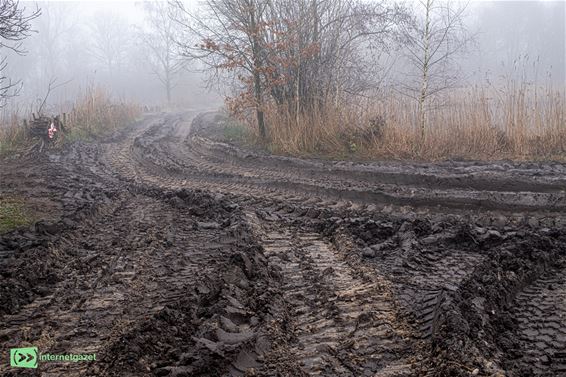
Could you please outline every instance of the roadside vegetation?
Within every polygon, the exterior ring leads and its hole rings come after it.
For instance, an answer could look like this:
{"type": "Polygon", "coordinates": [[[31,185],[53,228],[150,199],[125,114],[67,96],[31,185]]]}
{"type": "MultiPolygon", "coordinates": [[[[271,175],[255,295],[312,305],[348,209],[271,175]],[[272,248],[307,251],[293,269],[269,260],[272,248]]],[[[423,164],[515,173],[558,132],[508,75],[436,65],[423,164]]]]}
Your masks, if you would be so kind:
{"type": "Polygon", "coordinates": [[[13,154],[22,149],[27,145],[28,141],[24,127],[19,125],[19,119],[14,115],[3,121],[0,127],[0,157],[13,154]]]}
{"type": "MultiPolygon", "coordinates": [[[[511,83],[505,90],[486,87],[473,87],[467,90],[454,90],[444,103],[427,113],[427,127],[423,135],[419,127],[418,104],[393,92],[376,101],[372,99],[329,106],[298,118],[268,106],[265,117],[270,126],[266,147],[276,153],[296,155],[315,155],[332,158],[390,159],[440,160],[459,159],[496,160],[502,159],[521,160],[566,160],[566,90],[549,87],[538,87],[526,84],[511,83]]],[[[254,119],[250,117],[246,122],[252,142],[262,143],[254,119]]]]}
{"type": "MultiPolygon", "coordinates": [[[[56,145],[60,146],[66,142],[81,140],[89,140],[94,137],[101,136],[126,126],[138,119],[141,114],[141,109],[138,105],[121,101],[116,101],[104,90],[97,88],[88,88],[69,109],[51,109],[50,113],[58,114],[62,120],[64,129],[59,131],[58,138],[56,145]]],[[[31,147],[39,141],[30,135],[29,129],[31,122],[32,114],[21,115],[17,113],[4,114],[4,120],[0,128],[0,156],[17,153],[31,147]]]]}
{"type": "Polygon", "coordinates": [[[183,1],[145,2],[139,7],[144,21],[132,28],[122,14],[99,13],[88,24],[72,23],[73,8],[44,2],[39,9],[13,0],[0,4],[0,38],[5,42],[0,49],[12,51],[19,59],[0,59],[0,70],[8,72],[0,81],[0,155],[15,154],[33,144],[28,127],[33,113],[60,115],[66,132],[61,141],[88,139],[130,123],[140,112],[137,106],[116,99],[116,93],[138,99],[147,80],[156,84],[164,106],[172,109],[181,90],[193,107],[201,101],[180,85],[186,72],[202,70],[210,86],[219,88],[232,121],[221,129],[226,140],[260,146],[274,153],[353,159],[400,159],[423,160],[461,159],[566,160],[566,100],[565,73],[555,66],[564,65],[563,38],[552,38],[551,31],[564,25],[556,2],[495,3],[470,13],[470,4],[441,0],[404,1],[378,0],[208,0],[197,3],[183,1]],[[34,100],[48,87],[48,97],[55,80],[64,88],[39,106],[34,100]],[[481,30],[470,30],[473,19],[481,20],[481,30]],[[33,59],[27,56],[26,43],[36,52],[33,59]],[[92,77],[108,91],[92,87],[92,77]],[[469,53],[474,50],[478,56],[470,64],[469,53]],[[77,55],[77,43],[85,52],[77,55]],[[17,74],[19,66],[29,68],[17,74]],[[76,100],[80,88],[87,88],[76,100]],[[76,62],[67,56],[82,58],[76,62]],[[541,30],[540,23],[550,27],[541,30]]]}
{"type": "Polygon", "coordinates": [[[67,134],[65,136],[68,140],[87,139],[114,131],[130,124],[140,117],[141,113],[141,109],[138,105],[121,101],[114,101],[106,91],[96,88],[92,88],[84,93],[71,110],[66,117],[66,122],[65,126],[67,134]]]}
{"type": "Polygon", "coordinates": [[[186,59],[198,60],[210,72],[211,83],[232,83],[230,94],[226,98],[226,108],[233,117],[249,128],[247,133],[231,129],[228,139],[234,139],[231,134],[246,135],[247,141],[264,147],[272,152],[295,155],[312,155],[333,158],[441,160],[446,159],[463,159],[566,160],[566,91],[549,77],[540,82],[538,73],[544,69],[526,55],[517,57],[504,75],[490,76],[487,72],[482,80],[468,81],[461,64],[475,44],[475,34],[469,31],[465,22],[467,9],[465,3],[437,0],[403,3],[379,1],[340,0],[331,2],[316,0],[303,1],[285,0],[274,2],[258,0],[208,0],[198,9],[187,8],[181,0],[176,3],[176,17],[182,32],[179,46],[186,59]]]}
{"type": "Polygon", "coordinates": [[[23,201],[10,198],[4,198],[0,197],[0,234],[5,233],[14,229],[31,224],[33,220],[33,217],[25,206],[23,201]]]}

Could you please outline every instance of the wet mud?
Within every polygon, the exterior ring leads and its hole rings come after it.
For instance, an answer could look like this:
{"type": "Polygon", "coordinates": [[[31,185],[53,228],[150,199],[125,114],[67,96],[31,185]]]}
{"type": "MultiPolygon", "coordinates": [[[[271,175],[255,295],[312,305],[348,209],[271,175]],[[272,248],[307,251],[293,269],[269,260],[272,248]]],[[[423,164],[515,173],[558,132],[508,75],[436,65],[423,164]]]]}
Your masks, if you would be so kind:
{"type": "Polygon", "coordinates": [[[132,126],[95,143],[77,142],[60,151],[47,151],[0,162],[0,195],[26,197],[47,214],[31,226],[0,235],[0,353],[7,356],[10,347],[36,346],[44,353],[97,353],[96,362],[40,362],[37,371],[10,367],[6,360],[0,366],[1,375],[97,376],[566,376],[566,215],[566,166],[552,162],[534,163],[448,161],[440,163],[346,162],[274,156],[223,141],[221,128],[225,118],[220,113],[192,111],[172,114],[153,114],[132,126]]]}

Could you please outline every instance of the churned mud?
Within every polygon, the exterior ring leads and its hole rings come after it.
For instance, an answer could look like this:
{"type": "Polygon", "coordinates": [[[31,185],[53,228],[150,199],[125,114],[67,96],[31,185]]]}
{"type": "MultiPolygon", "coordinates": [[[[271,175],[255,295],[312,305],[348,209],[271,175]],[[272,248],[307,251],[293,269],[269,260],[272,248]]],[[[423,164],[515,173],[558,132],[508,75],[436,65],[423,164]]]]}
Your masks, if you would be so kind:
{"type": "Polygon", "coordinates": [[[413,163],[357,163],[272,156],[223,142],[219,113],[150,114],[145,120],[97,143],[74,143],[65,149],[0,161],[0,196],[26,198],[42,218],[32,225],[0,235],[0,352],[4,357],[12,347],[37,346],[42,353],[97,353],[96,362],[40,362],[38,370],[10,368],[6,357],[0,366],[0,375],[146,376],[566,376],[566,165],[550,163],[473,162],[413,163]]]}

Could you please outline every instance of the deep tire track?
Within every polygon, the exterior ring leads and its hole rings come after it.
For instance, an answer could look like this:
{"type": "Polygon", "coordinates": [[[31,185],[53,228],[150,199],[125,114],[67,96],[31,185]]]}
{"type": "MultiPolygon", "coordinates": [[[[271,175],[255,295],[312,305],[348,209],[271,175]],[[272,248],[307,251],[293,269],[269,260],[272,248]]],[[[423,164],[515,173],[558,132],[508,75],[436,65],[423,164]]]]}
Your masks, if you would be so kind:
{"type": "Polygon", "coordinates": [[[518,294],[513,314],[518,323],[517,333],[521,344],[519,362],[520,368],[535,375],[557,376],[566,375],[566,271],[558,271],[542,277],[518,294]]]}
{"type": "MultiPolygon", "coordinates": [[[[208,273],[215,269],[217,257],[209,251],[228,246],[222,244],[222,232],[214,229],[198,232],[194,228],[195,220],[186,216],[174,215],[176,210],[167,204],[142,196],[133,196],[114,201],[108,208],[101,208],[97,216],[84,222],[73,235],[53,245],[52,252],[75,255],[63,272],[68,278],[59,283],[52,294],[36,300],[21,310],[18,314],[4,317],[1,337],[11,340],[2,347],[16,346],[23,341],[32,341],[42,349],[50,349],[52,353],[63,352],[71,345],[74,353],[100,353],[109,342],[138,320],[156,313],[177,299],[184,286],[192,282],[197,272],[208,273]]],[[[49,363],[42,368],[46,375],[77,375],[83,373],[88,365],[84,363],[68,364],[49,363]]]]}
{"type": "MultiPolygon", "coordinates": [[[[393,204],[430,207],[441,206],[443,211],[448,208],[458,211],[476,208],[521,211],[536,211],[565,201],[559,183],[542,184],[534,183],[521,183],[514,189],[495,181],[490,186],[489,179],[481,178],[466,186],[466,174],[444,179],[404,180],[401,174],[402,185],[397,187],[393,172],[383,183],[377,183],[363,171],[354,171],[351,175],[341,168],[333,169],[326,164],[303,162],[292,159],[270,167],[273,158],[262,159],[222,143],[212,142],[205,137],[192,134],[185,121],[179,117],[162,124],[153,126],[147,133],[135,137],[130,148],[125,150],[117,167],[125,170],[126,179],[163,187],[203,189],[228,195],[238,201],[251,204],[252,208],[270,206],[267,217],[285,217],[286,207],[297,216],[309,215],[313,208],[323,208],[340,213],[370,213],[393,204]],[[282,204],[274,206],[276,211],[283,210],[283,215],[273,214],[273,202],[282,204]],[[495,191],[477,191],[482,187],[495,191]],[[307,205],[306,210],[296,210],[307,205]]],[[[413,325],[415,337],[426,344],[437,334],[446,309],[454,306],[453,297],[459,295],[459,286],[472,276],[476,267],[484,264],[486,256],[480,252],[470,252],[469,248],[460,249],[455,234],[432,234],[421,242],[412,230],[401,228],[384,248],[378,247],[380,262],[377,271],[389,280],[392,294],[399,305],[399,312],[413,325]],[[430,249],[435,243],[444,247],[430,249]]],[[[503,224],[538,226],[543,222],[552,226],[561,219],[545,215],[528,219],[522,215],[505,214],[503,224]]],[[[344,364],[329,356],[325,366],[336,373],[353,373],[344,364]]],[[[311,364],[306,356],[304,362],[308,372],[319,371],[321,360],[311,364]]],[[[273,263],[285,269],[285,261],[273,259],[273,263]]],[[[501,223],[501,215],[495,213],[495,221],[501,223]]],[[[524,181],[529,169],[521,173],[524,181]]],[[[479,215],[480,221],[485,222],[485,216],[479,215]]],[[[334,350],[334,343],[326,348],[334,350]]],[[[269,254],[271,240],[266,248],[269,254]]],[[[480,238],[484,235],[470,235],[480,238]]]]}
{"type": "MultiPolygon", "coordinates": [[[[152,125],[143,132],[135,134],[128,148],[119,152],[124,159],[137,161],[137,167],[125,176],[139,180],[145,169],[149,179],[154,185],[161,181],[165,185],[173,184],[182,187],[196,186],[225,193],[242,192],[259,197],[266,197],[265,192],[270,195],[311,196],[340,201],[350,208],[373,205],[409,205],[428,208],[443,207],[458,209],[488,209],[514,211],[546,211],[551,207],[556,211],[566,205],[566,196],[560,183],[553,184],[551,192],[546,186],[532,183],[521,186],[520,191],[504,191],[474,190],[472,186],[465,190],[458,185],[446,187],[441,178],[410,186],[402,186],[377,182],[366,175],[348,174],[340,170],[330,170],[324,166],[311,166],[303,173],[304,164],[298,163],[289,167],[278,165],[274,168],[264,168],[257,157],[250,162],[229,158],[211,148],[206,148],[211,142],[202,137],[192,134],[189,121],[178,114],[152,125]]],[[[222,145],[215,142],[216,150],[222,145]]]]}
{"type": "MultiPolygon", "coordinates": [[[[57,178],[49,188],[63,192],[63,208],[77,208],[84,203],[85,213],[67,235],[48,244],[50,253],[71,257],[60,280],[49,292],[4,318],[0,334],[11,345],[36,341],[52,351],[101,352],[109,361],[96,366],[46,365],[45,375],[150,375],[279,375],[466,376],[476,369],[480,375],[494,375],[505,365],[510,376],[523,374],[558,375],[564,372],[564,270],[554,262],[565,244],[559,235],[566,223],[558,211],[566,204],[561,166],[546,166],[542,177],[529,177],[537,167],[526,164],[485,166],[462,163],[412,164],[403,172],[399,165],[340,163],[267,156],[209,139],[207,127],[215,126],[209,118],[187,113],[156,115],[101,145],[83,144],[52,160],[64,168],[53,173],[57,178]],[[496,320],[500,320],[509,339],[518,338],[516,354],[493,339],[501,328],[496,320]],[[157,338],[167,349],[152,343],[157,338]]],[[[3,251],[7,261],[13,250],[3,251]]]]}
{"type": "Polygon", "coordinates": [[[279,268],[283,279],[282,292],[291,320],[292,336],[284,349],[277,349],[276,353],[291,353],[297,369],[306,375],[332,375],[353,376],[369,374],[376,376],[386,376],[393,372],[397,375],[411,375],[410,362],[405,359],[409,346],[406,341],[407,334],[400,328],[393,299],[386,280],[365,274],[349,265],[339,251],[320,234],[270,224],[263,228],[255,215],[248,215],[250,221],[260,235],[261,244],[270,263],[279,268]]]}

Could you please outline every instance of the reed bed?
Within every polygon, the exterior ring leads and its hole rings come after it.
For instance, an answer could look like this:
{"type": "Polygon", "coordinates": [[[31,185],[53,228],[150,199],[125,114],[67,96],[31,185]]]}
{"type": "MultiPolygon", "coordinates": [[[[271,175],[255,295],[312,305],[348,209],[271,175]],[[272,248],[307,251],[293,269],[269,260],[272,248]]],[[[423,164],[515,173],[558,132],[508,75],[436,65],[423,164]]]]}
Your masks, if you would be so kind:
{"type": "MultiPolygon", "coordinates": [[[[566,89],[549,86],[540,86],[510,81],[502,87],[478,86],[452,91],[443,98],[428,104],[424,138],[421,132],[416,102],[391,91],[366,99],[347,100],[297,116],[284,109],[269,104],[265,109],[268,131],[267,146],[272,152],[291,155],[314,155],[331,158],[392,159],[426,160],[430,161],[452,159],[489,160],[551,160],[564,161],[566,157],[566,89]]],[[[252,140],[258,140],[255,124],[251,115],[246,121],[252,140]]]]}

